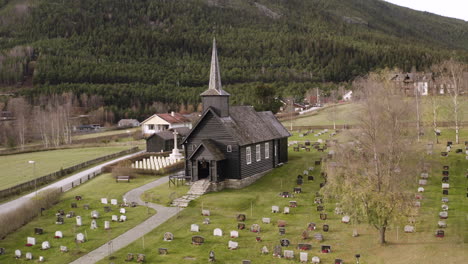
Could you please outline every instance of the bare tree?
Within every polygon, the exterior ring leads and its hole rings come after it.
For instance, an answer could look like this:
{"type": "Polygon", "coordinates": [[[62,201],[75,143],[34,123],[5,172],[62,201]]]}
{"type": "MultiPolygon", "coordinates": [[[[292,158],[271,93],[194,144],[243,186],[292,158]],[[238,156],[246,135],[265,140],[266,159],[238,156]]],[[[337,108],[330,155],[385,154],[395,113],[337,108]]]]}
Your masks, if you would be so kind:
{"type": "Polygon", "coordinates": [[[22,97],[13,98],[8,101],[8,108],[13,114],[15,118],[14,127],[15,125],[15,135],[16,139],[22,150],[23,150],[27,139],[29,127],[30,113],[31,108],[28,102],[22,97]]]}
{"type": "Polygon", "coordinates": [[[343,211],[358,221],[364,221],[376,228],[380,234],[380,243],[386,243],[386,231],[391,224],[401,221],[404,216],[410,214],[413,195],[409,188],[417,181],[414,175],[415,163],[411,161],[416,157],[414,154],[408,126],[407,121],[411,119],[410,113],[414,113],[409,101],[404,99],[402,95],[386,81],[384,76],[371,75],[366,79],[362,79],[355,83],[355,89],[359,90],[362,110],[358,118],[358,129],[351,135],[354,139],[352,144],[344,144],[338,145],[334,162],[330,162],[327,167],[328,177],[327,183],[323,191],[326,196],[338,200],[343,211]]]}
{"type": "Polygon", "coordinates": [[[451,99],[452,112],[456,135],[455,138],[456,143],[459,144],[459,132],[461,123],[461,119],[463,114],[460,101],[460,97],[463,92],[467,90],[467,83],[464,79],[464,73],[467,69],[467,65],[458,62],[452,59],[442,62],[442,63],[433,67],[433,70],[436,74],[436,76],[441,84],[447,86],[447,92],[451,99]]]}

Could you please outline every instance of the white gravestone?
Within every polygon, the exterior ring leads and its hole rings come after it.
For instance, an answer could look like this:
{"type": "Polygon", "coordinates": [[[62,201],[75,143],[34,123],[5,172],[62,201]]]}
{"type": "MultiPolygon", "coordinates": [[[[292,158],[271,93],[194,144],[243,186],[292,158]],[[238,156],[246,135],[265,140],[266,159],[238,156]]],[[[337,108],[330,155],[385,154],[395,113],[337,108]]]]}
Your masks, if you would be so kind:
{"type": "Polygon", "coordinates": [[[77,243],[78,242],[80,243],[85,242],[85,237],[83,233],[78,233],[76,236],[77,243]]]}
{"type": "Polygon", "coordinates": [[[108,204],[108,202],[107,198],[101,198],[101,203],[104,204],[108,204]]]}
{"type": "Polygon", "coordinates": [[[443,204],[441,207],[443,211],[448,211],[449,207],[447,206],[449,205],[443,204]]]}
{"type": "Polygon", "coordinates": [[[32,253],[31,252],[27,252],[25,256],[27,260],[32,260],[33,258],[32,253]]]}
{"type": "Polygon", "coordinates": [[[418,190],[419,194],[420,193],[424,192],[425,189],[423,187],[419,187],[418,190]]]}
{"type": "Polygon", "coordinates": [[[284,250],[283,255],[284,253],[284,258],[287,259],[293,259],[294,257],[294,251],[290,250],[284,250]]]}
{"type": "Polygon", "coordinates": [[[308,253],[306,252],[300,252],[300,262],[307,262],[308,260],[308,253]]]}
{"type": "Polygon", "coordinates": [[[238,231],[231,231],[230,233],[230,237],[233,238],[238,238],[239,236],[239,235],[238,231]]]}
{"type": "Polygon", "coordinates": [[[43,256],[39,256],[39,262],[44,262],[45,260],[43,256]]]}
{"type": "MultiPolygon", "coordinates": [[[[60,246],[60,251],[63,252],[68,252],[68,248],[65,246],[60,246]]],[[[83,241],[84,243],[84,240],[83,241]]]]}
{"type": "Polygon", "coordinates": [[[343,216],[341,221],[343,222],[341,223],[349,223],[350,221],[350,217],[348,216],[343,216]]]}
{"type": "Polygon", "coordinates": [[[270,218],[262,218],[262,222],[265,224],[270,224],[271,220],[270,218]]]}
{"type": "Polygon", "coordinates": [[[199,232],[199,226],[196,224],[192,224],[191,227],[190,231],[193,232],[199,232]]]}
{"type": "Polygon", "coordinates": [[[127,203],[127,199],[125,198],[123,198],[123,203],[126,207],[127,203]]]}
{"type": "Polygon", "coordinates": [[[48,241],[44,241],[42,244],[42,250],[46,250],[50,248],[50,243],[48,241]]]}
{"type": "Polygon", "coordinates": [[[404,228],[404,232],[408,233],[412,233],[416,231],[415,230],[414,226],[408,225],[407,224],[404,228]]]}
{"type": "Polygon", "coordinates": [[[16,250],[15,251],[15,258],[21,258],[22,254],[20,250],[18,249],[16,250]]]}
{"type": "Polygon", "coordinates": [[[82,221],[81,216],[76,216],[76,225],[78,226],[82,226],[82,221]]]}
{"type": "Polygon", "coordinates": [[[446,228],[447,226],[446,222],[444,221],[438,221],[438,227],[441,228],[446,228]]]}
{"type": "Polygon", "coordinates": [[[216,236],[222,236],[223,234],[222,230],[220,228],[216,228],[215,230],[214,228],[213,235],[216,236]]]}
{"type": "Polygon", "coordinates": [[[120,215],[119,222],[125,222],[127,219],[128,218],[124,215],[120,215]]]}
{"type": "Polygon", "coordinates": [[[427,185],[427,180],[424,179],[420,179],[419,181],[419,185],[424,185],[422,186],[427,185]]]}
{"type": "Polygon", "coordinates": [[[63,233],[60,231],[56,231],[55,234],[55,236],[53,237],[58,238],[63,238],[63,233]]]}
{"type": "Polygon", "coordinates": [[[238,248],[238,242],[230,241],[228,243],[228,248],[232,250],[234,250],[238,248]]]}
{"type": "Polygon", "coordinates": [[[93,211],[91,212],[91,216],[94,220],[95,219],[99,218],[99,212],[97,211],[93,211]]]}
{"type": "Polygon", "coordinates": [[[126,209],[124,208],[120,208],[120,212],[121,214],[125,214],[126,213],[126,209]]]}
{"type": "Polygon", "coordinates": [[[313,258],[312,256],[312,263],[316,264],[320,263],[320,258],[318,256],[314,256],[313,258]]]}
{"type": "Polygon", "coordinates": [[[118,216],[116,215],[112,215],[112,221],[118,221],[118,216]]]}
{"type": "Polygon", "coordinates": [[[111,205],[117,205],[118,203],[117,199],[111,199],[111,205]]]}
{"type": "Polygon", "coordinates": [[[278,213],[279,211],[279,207],[277,206],[272,206],[272,213],[278,213]]]}
{"type": "Polygon", "coordinates": [[[27,244],[34,245],[36,244],[36,241],[34,237],[27,237],[27,244]]]}
{"type": "Polygon", "coordinates": [[[290,212],[289,208],[290,209],[289,207],[284,207],[284,209],[283,213],[285,214],[289,214],[290,212]]]}
{"type": "Polygon", "coordinates": [[[97,228],[97,224],[96,220],[93,219],[91,222],[90,228],[93,229],[97,229],[98,227],[97,228]]]}
{"type": "Polygon", "coordinates": [[[210,216],[210,210],[202,210],[202,215],[205,216],[210,216]]]}
{"type": "Polygon", "coordinates": [[[442,183],[442,189],[449,189],[450,185],[447,183],[442,183]]]}
{"type": "Polygon", "coordinates": [[[109,230],[110,228],[110,222],[109,221],[105,221],[104,224],[104,228],[105,230],[109,230]]]}

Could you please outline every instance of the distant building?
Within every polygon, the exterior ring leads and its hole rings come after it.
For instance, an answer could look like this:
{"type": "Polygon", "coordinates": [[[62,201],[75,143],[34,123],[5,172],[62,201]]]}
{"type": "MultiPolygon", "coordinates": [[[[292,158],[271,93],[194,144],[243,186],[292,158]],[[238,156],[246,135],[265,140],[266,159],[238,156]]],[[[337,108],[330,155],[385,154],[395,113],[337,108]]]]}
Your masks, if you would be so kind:
{"type": "Polygon", "coordinates": [[[138,127],[140,124],[138,120],[134,119],[121,119],[118,123],[118,127],[124,128],[125,127],[138,127]]]}
{"type": "Polygon", "coordinates": [[[171,129],[185,127],[190,129],[192,128],[192,124],[190,120],[179,113],[171,112],[172,113],[155,114],[145,120],[141,122],[142,132],[145,135],[149,136],[149,135],[171,129]]]}
{"type": "Polygon", "coordinates": [[[98,124],[92,124],[88,125],[81,125],[74,128],[75,131],[84,132],[88,132],[97,131],[101,129],[101,126],[98,124]]]}
{"type": "Polygon", "coordinates": [[[343,100],[346,101],[351,101],[352,99],[352,97],[353,91],[350,91],[346,92],[343,96],[343,100]]]}
{"type": "Polygon", "coordinates": [[[190,133],[190,129],[186,127],[181,127],[183,128],[178,128],[164,131],[153,134],[146,139],[146,146],[147,152],[162,152],[171,151],[174,147],[174,131],[177,131],[178,135],[177,136],[178,148],[182,150],[182,143],[183,139],[190,133]]]}
{"type": "Polygon", "coordinates": [[[221,81],[215,40],[213,44],[209,88],[201,94],[203,107],[203,112],[202,116],[187,136],[183,142],[184,146],[186,161],[185,171],[192,181],[196,181],[207,178],[211,183],[212,190],[218,190],[224,188],[240,188],[250,184],[260,177],[265,173],[288,160],[287,141],[290,134],[276,118],[271,111],[258,112],[251,106],[229,106],[229,100],[230,94],[223,90],[221,86],[221,81]]]}

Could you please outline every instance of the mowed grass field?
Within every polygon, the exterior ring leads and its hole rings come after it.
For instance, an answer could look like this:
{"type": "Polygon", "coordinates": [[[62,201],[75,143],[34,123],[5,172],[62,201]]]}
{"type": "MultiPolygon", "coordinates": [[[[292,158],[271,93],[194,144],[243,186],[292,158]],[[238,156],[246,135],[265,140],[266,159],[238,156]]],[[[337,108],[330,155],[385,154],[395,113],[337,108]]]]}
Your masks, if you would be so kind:
{"type": "MultiPolygon", "coordinates": [[[[421,263],[465,263],[468,258],[468,200],[466,193],[468,186],[465,176],[468,166],[465,155],[451,152],[448,158],[440,158],[440,151],[446,146],[441,144],[436,146],[433,156],[425,156],[432,165],[430,177],[415,224],[417,233],[408,234],[403,232],[404,223],[389,227],[387,234],[388,244],[383,246],[378,243],[378,233],[374,228],[364,224],[341,224],[341,215],[334,215],[335,202],[330,200],[324,204],[328,219],[324,221],[320,219],[314,203],[315,193],[319,191],[319,184],[324,181],[320,176],[320,167],[314,166],[314,162],[323,154],[313,151],[289,152],[289,162],[283,166],[272,171],[252,185],[241,190],[225,190],[215,193],[209,193],[192,202],[188,208],[141,239],[114,254],[113,263],[125,263],[126,253],[145,254],[147,263],[208,263],[208,255],[211,250],[215,251],[217,263],[240,263],[245,259],[250,259],[254,263],[263,264],[298,263],[299,257],[298,243],[312,243],[312,250],[308,251],[309,259],[313,256],[319,256],[323,263],[332,263],[337,258],[341,258],[347,263],[355,263],[354,255],[358,253],[362,255],[360,263],[373,264],[391,263],[396,264],[421,263]],[[442,165],[450,165],[450,174],[449,215],[445,238],[436,238],[434,234],[437,229],[438,213],[441,209],[441,177],[442,165]],[[303,193],[297,195],[293,198],[282,198],[278,194],[283,191],[292,192],[296,184],[296,177],[312,165],[316,169],[311,173],[315,178],[314,182],[306,179],[302,187],[303,193]],[[284,249],[295,251],[295,261],[272,258],[273,247],[280,244],[281,238],[289,239],[292,244],[284,249]],[[248,217],[245,222],[247,230],[239,230],[240,238],[229,238],[229,232],[237,229],[236,214],[244,214],[248,217]],[[278,205],[281,211],[292,200],[297,201],[299,206],[291,209],[291,214],[272,214],[271,205],[278,205]],[[319,229],[309,232],[311,238],[304,240],[300,236],[310,222],[316,223],[319,229]],[[204,218],[201,214],[201,209],[209,209],[211,213],[211,225],[202,225],[204,218]],[[191,239],[195,234],[205,237],[205,244],[198,246],[191,244],[191,239]],[[287,222],[285,235],[278,234],[277,220],[283,220],[287,222]],[[175,239],[171,242],[163,242],[164,232],[173,232],[175,239]],[[239,250],[229,250],[227,244],[230,240],[239,242],[239,250]],[[252,224],[260,224],[261,230],[260,234],[253,233],[248,230],[252,224]],[[325,254],[320,252],[320,245],[330,245],[333,253],[325,254]],[[201,233],[190,233],[190,224],[199,224],[201,233]],[[318,242],[313,239],[314,233],[323,233],[324,241],[318,242]],[[223,237],[212,236],[214,228],[222,228],[223,237]],[[157,248],[168,248],[169,255],[159,255],[157,248]],[[266,255],[260,254],[262,246],[267,246],[270,253],[266,255]],[[262,217],[270,217],[272,224],[262,224],[262,217]],[[322,232],[322,224],[329,224],[330,232],[322,232]],[[353,228],[358,228],[360,237],[352,237],[353,228]],[[255,236],[260,236],[263,242],[256,242],[255,236]]],[[[316,138],[309,134],[310,140],[315,142],[316,138]]],[[[106,259],[99,262],[103,264],[111,261],[106,259]]],[[[321,139],[329,138],[326,133],[321,139]]],[[[458,144],[454,149],[464,147],[458,144]]],[[[415,184],[415,194],[418,186],[415,184]]]]}
{"type": "Polygon", "coordinates": [[[0,247],[6,248],[6,255],[0,255],[0,263],[36,263],[39,256],[44,256],[47,263],[61,264],[70,262],[95,249],[130,229],[157,212],[152,209],[148,212],[146,206],[126,207],[127,222],[110,222],[111,230],[104,230],[104,221],[111,221],[111,215],[120,215],[118,206],[110,205],[110,199],[117,199],[119,204],[123,203],[122,196],[128,191],[155,180],[159,178],[154,176],[139,176],[128,183],[124,182],[116,183],[114,178],[109,174],[103,174],[64,194],[60,203],[45,211],[43,216],[40,216],[0,241],[0,247]],[[82,217],[82,227],[76,227],[76,218],[64,218],[64,225],[55,225],[57,210],[64,209],[66,215],[70,210],[82,217]],[[101,214],[97,221],[98,229],[90,230],[91,218],[91,213],[95,209],[101,214]],[[74,240],[78,232],[86,235],[87,239],[86,243],[76,244],[74,240]],[[105,205],[100,202],[100,198],[107,198],[112,211],[106,213],[103,208],[105,205]],[[36,245],[31,247],[25,247],[27,237],[36,237],[36,245]],[[48,240],[52,248],[48,250],[41,250],[41,243],[48,240]],[[21,259],[17,260],[13,257],[15,249],[20,249],[23,255],[21,259]],[[28,262],[24,257],[27,252],[32,252],[34,259],[28,262]],[[44,228],[44,234],[38,236],[34,232],[34,228],[44,228]],[[55,231],[62,231],[64,237],[60,239],[54,239],[55,231]],[[70,252],[64,253],[60,252],[60,246],[67,246],[70,252]],[[73,198],[78,195],[82,197],[82,201],[77,201],[73,198]],[[83,209],[83,204],[89,204],[90,210],[83,209]],[[78,208],[71,208],[71,203],[77,203],[78,208]]]}
{"type": "Polygon", "coordinates": [[[109,146],[99,147],[77,148],[55,150],[0,156],[0,189],[4,189],[15,185],[24,182],[34,179],[34,177],[40,177],[52,172],[81,163],[85,161],[94,159],[103,156],[119,152],[131,148],[131,146],[109,146]],[[32,164],[27,163],[32,160],[36,162],[35,165],[35,172],[32,164]]]}
{"type": "MultiPolygon", "coordinates": [[[[292,120],[292,126],[310,126],[333,125],[333,116],[332,112],[336,110],[336,121],[337,129],[340,129],[344,124],[351,125],[356,124],[358,119],[359,114],[361,114],[361,106],[356,102],[348,103],[338,104],[334,106],[327,107],[303,116],[300,116],[292,120]]],[[[438,121],[452,121],[453,119],[451,109],[452,109],[451,102],[449,97],[437,97],[438,111],[438,121]]],[[[432,113],[432,102],[430,97],[423,97],[421,105],[421,116],[422,120],[431,124],[432,125],[433,114],[432,113]]],[[[459,98],[460,105],[461,121],[468,122],[468,97],[464,96],[459,98]]],[[[289,128],[291,125],[291,120],[283,120],[282,122],[285,127],[289,128]]],[[[414,100],[414,98],[406,98],[409,100],[414,100]]]]}

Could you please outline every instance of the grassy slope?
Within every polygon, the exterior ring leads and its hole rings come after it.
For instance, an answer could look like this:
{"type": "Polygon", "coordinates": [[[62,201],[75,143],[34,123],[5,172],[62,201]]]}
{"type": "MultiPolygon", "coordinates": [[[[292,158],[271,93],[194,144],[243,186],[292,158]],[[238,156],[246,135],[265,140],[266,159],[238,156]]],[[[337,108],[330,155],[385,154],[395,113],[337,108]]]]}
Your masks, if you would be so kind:
{"type": "MultiPolygon", "coordinates": [[[[145,207],[127,208],[127,223],[119,223],[111,222],[111,229],[107,231],[103,230],[105,220],[110,220],[113,214],[120,215],[117,206],[112,206],[112,211],[108,213],[104,212],[103,206],[100,202],[100,198],[107,197],[109,201],[115,198],[121,203],[123,194],[132,189],[157,179],[153,176],[140,176],[129,183],[115,183],[115,180],[108,174],[104,174],[64,194],[59,204],[44,212],[45,215],[37,218],[3,240],[0,240],[0,247],[4,247],[7,251],[7,255],[0,255],[0,263],[12,263],[15,249],[19,249],[24,253],[31,252],[36,260],[41,255],[45,257],[47,263],[55,263],[60,264],[67,263],[87,253],[126,231],[142,221],[149,216],[145,207]],[[75,218],[64,218],[65,222],[63,225],[55,225],[55,214],[59,209],[63,209],[66,213],[70,211],[74,211],[76,215],[82,216],[83,227],[75,227],[75,218]],[[93,210],[99,211],[101,217],[97,220],[98,230],[90,230],[90,224],[91,220],[90,215],[93,210]],[[82,244],[76,245],[74,242],[75,234],[80,233],[87,233],[88,241],[82,244]],[[36,238],[36,246],[28,248],[24,246],[27,236],[31,236],[36,238]],[[51,245],[51,249],[44,251],[40,250],[42,241],[49,241],[51,245]],[[54,233],[59,230],[63,232],[64,238],[59,240],[54,239],[54,233]],[[44,235],[34,235],[34,227],[44,228],[44,235]],[[70,253],[61,253],[59,249],[61,245],[68,246],[70,253]],[[75,201],[79,208],[71,209],[70,204],[75,201]],[[83,210],[83,204],[90,204],[90,210],[83,210]],[[77,195],[81,195],[83,200],[77,201],[73,198],[77,195]]],[[[30,263],[23,258],[13,263],[30,263]]],[[[155,214],[154,210],[150,210],[151,215],[155,214]]]]}
{"type": "Polygon", "coordinates": [[[36,161],[36,169],[35,176],[39,177],[58,170],[75,165],[82,162],[131,148],[128,146],[112,146],[110,147],[76,148],[72,149],[56,150],[12,155],[2,156],[0,158],[0,188],[7,188],[15,185],[24,182],[34,179],[33,172],[33,166],[27,162],[31,160],[36,161]]]}
{"type": "MultiPolygon", "coordinates": [[[[385,246],[378,245],[378,233],[364,224],[357,226],[361,235],[356,238],[351,237],[353,226],[340,223],[341,217],[333,214],[334,202],[330,201],[324,205],[330,219],[321,222],[313,204],[314,193],[319,190],[319,180],[311,182],[306,181],[303,187],[304,192],[293,199],[299,202],[299,208],[291,208],[291,215],[271,214],[271,205],[286,206],[291,199],[280,198],[276,195],[281,191],[291,191],[295,184],[295,178],[306,168],[313,165],[313,161],[319,157],[318,152],[290,152],[290,160],[288,164],[273,171],[254,184],[241,190],[227,190],[217,193],[210,193],[196,200],[177,217],[155,229],[145,237],[145,249],[141,239],[116,253],[115,263],[124,263],[126,253],[145,253],[148,263],[206,263],[209,251],[214,249],[219,263],[240,263],[242,259],[250,259],[255,263],[292,263],[286,260],[273,260],[271,255],[261,256],[260,251],[265,244],[272,253],[273,246],[279,244],[279,238],[289,238],[294,245],[303,241],[299,238],[309,222],[315,222],[320,226],[324,223],[330,224],[330,232],[323,233],[326,241],[319,243],[311,239],[307,241],[314,245],[308,256],[319,255],[323,263],[329,263],[336,258],[341,258],[351,264],[354,260],[354,254],[358,253],[362,255],[361,263],[379,264],[384,263],[463,263],[468,256],[466,206],[464,171],[468,168],[463,155],[451,155],[447,160],[443,160],[437,155],[433,155],[433,167],[416,226],[417,234],[406,234],[401,231],[397,233],[394,227],[389,230],[387,236],[389,244],[385,246]],[[451,167],[451,176],[450,205],[447,233],[445,239],[436,239],[434,235],[437,225],[441,194],[440,186],[441,165],[448,162],[451,167]],[[245,230],[240,232],[240,237],[232,240],[239,242],[240,249],[233,251],[228,250],[229,231],[236,230],[237,222],[235,217],[239,212],[247,215],[246,226],[257,223],[262,227],[261,235],[263,242],[255,242],[255,234],[245,230]],[[203,246],[190,245],[191,238],[190,227],[193,223],[199,224],[201,231],[199,235],[205,236],[206,242],[203,246]],[[274,224],[278,219],[287,220],[286,235],[282,237],[278,235],[276,225],[261,224],[261,217],[271,217],[274,224]],[[204,217],[200,215],[202,207],[211,210],[211,225],[201,225],[204,217]],[[319,247],[322,243],[333,246],[333,254],[319,254],[319,247]],[[164,232],[174,232],[175,240],[169,243],[162,240],[164,232]],[[169,255],[160,257],[155,249],[161,247],[169,248],[169,255]],[[222,228],[224,237],[212,237],[213,228],[222,228]],[[194,257],[192,261],[184,260],[185,257],[194,257]],[[251,216],[251,203],[254,207],[251,216]]],[[[319,168],[313,173],[318,180],[319,168]]],[[[303,139],[316,139],[312,134],[303,139]]],[[[294,249],[297,257],[298,251],[292,246],[287,249],[294,249]]],[[[98,263],[108,263],[107,259],[98,263]]]]}
{"type": "Polygon", "coordinates": [[[167,185],[162,185],[147,191],[141,196],[142,200],[163,205],[168,207],[172,201],[177,198],[181,197],[187,193],[190,188],[188,185],[181,185],[177,186],[171,185],[170,187],[167,185]]]}

